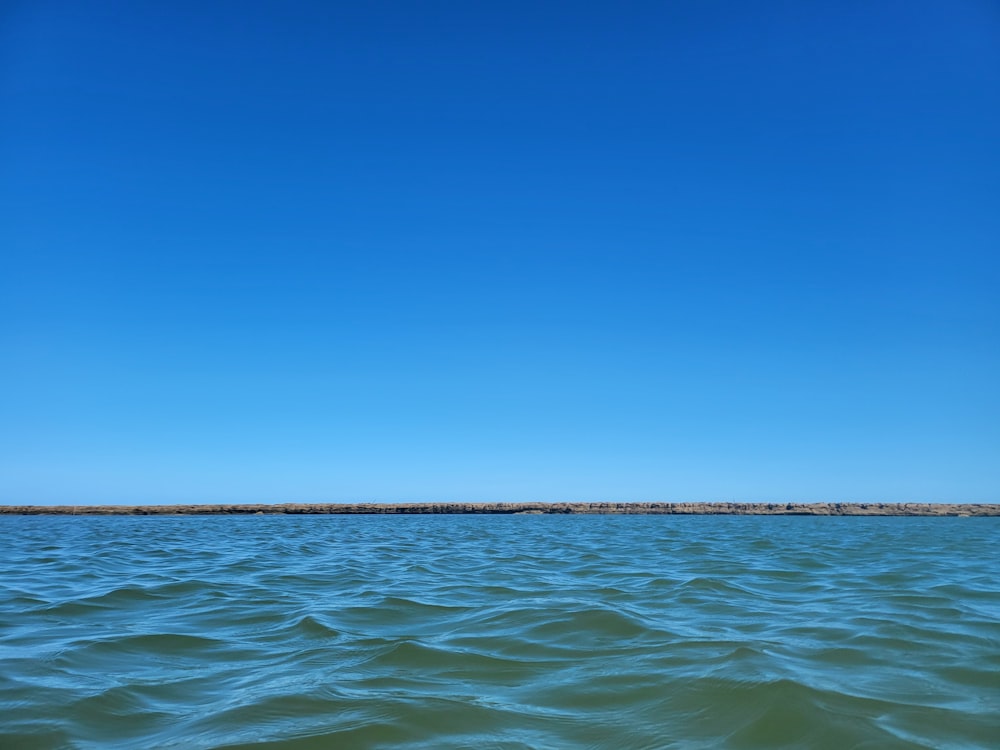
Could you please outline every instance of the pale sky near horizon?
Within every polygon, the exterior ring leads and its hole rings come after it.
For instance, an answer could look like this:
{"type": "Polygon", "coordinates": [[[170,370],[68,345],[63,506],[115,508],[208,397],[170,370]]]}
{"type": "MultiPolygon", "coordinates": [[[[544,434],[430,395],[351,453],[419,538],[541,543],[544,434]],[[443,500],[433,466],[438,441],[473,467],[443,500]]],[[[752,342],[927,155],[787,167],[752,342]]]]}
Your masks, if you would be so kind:
{"type": "Polygon", "coordinates": [[[891,2],[425,3],[381,2],[100,3],[39,1],[6,3],[0,13],[0,504],[67,503],[373,501],[1000,501],[1000,6],[984,0],[891,2]]]}

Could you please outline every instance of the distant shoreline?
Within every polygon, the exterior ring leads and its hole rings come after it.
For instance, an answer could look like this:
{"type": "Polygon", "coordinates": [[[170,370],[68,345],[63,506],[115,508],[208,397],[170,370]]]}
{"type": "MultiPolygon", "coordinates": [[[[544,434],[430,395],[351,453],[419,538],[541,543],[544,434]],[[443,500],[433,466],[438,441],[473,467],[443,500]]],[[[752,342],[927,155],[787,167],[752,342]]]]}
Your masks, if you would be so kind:
{"type": "Polygon", "coordinates": [[[533,503],[332,503],[234,504],[118,505],[68,505],[50,506],[28,505],[0,505],[0,515],[73,515],[100,516],[119,515],[136,516],[203,515],[390,515],[439,514],[508,515],[519,514],[552,515],[761,515],[967,517],[1000,516],[1000,504],[956,503],[671,503],[662,502],[592,503],[538,502],[533,503]]]}

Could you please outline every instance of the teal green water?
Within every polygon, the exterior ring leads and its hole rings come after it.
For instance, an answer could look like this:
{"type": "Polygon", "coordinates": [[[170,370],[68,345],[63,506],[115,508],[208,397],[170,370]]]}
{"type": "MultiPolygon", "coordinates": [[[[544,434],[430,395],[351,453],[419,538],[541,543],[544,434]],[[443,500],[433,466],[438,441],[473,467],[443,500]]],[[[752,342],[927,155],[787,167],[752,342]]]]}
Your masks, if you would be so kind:
{"type": "Polygon", "coordinates": [[[1000,746],[1000,519],[602,516],[261,516],[257,517],[1,517],[0,533],[0,748],[565,748],[983,748],[1000,746]]]}

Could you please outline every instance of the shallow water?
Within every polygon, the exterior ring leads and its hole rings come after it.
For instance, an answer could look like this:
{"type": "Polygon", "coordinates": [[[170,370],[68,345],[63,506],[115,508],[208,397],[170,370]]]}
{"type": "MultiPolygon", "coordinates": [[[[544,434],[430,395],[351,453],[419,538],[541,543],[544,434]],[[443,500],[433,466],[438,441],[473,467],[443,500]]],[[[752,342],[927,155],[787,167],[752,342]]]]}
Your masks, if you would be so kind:
{"type": "Polygon", "coordinates": [[[0,517],[0,744],[2,748],[522,748],[980,748],[1000,746],[1000,518],[863,518],[614,516],[260,516],[256,517],[0,517]]]}

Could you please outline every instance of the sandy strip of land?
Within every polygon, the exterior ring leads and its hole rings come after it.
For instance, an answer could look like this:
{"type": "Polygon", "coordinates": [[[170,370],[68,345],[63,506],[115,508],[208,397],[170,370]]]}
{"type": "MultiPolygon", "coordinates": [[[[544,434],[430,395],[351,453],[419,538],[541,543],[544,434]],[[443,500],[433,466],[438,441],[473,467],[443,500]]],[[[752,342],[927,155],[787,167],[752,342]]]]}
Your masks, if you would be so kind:
{"type": "Polygon", "coordinates": [[[1000,504],[958,503],[734,503],[675,503],[653,502],[603,503],[536,502],[532,503],[318,503],[249,504],[109,505],[0,505],[0,515],[277,515],[300,514],[579,514],[753,515],[878,516],[1000,516],[1000,504]]]}

